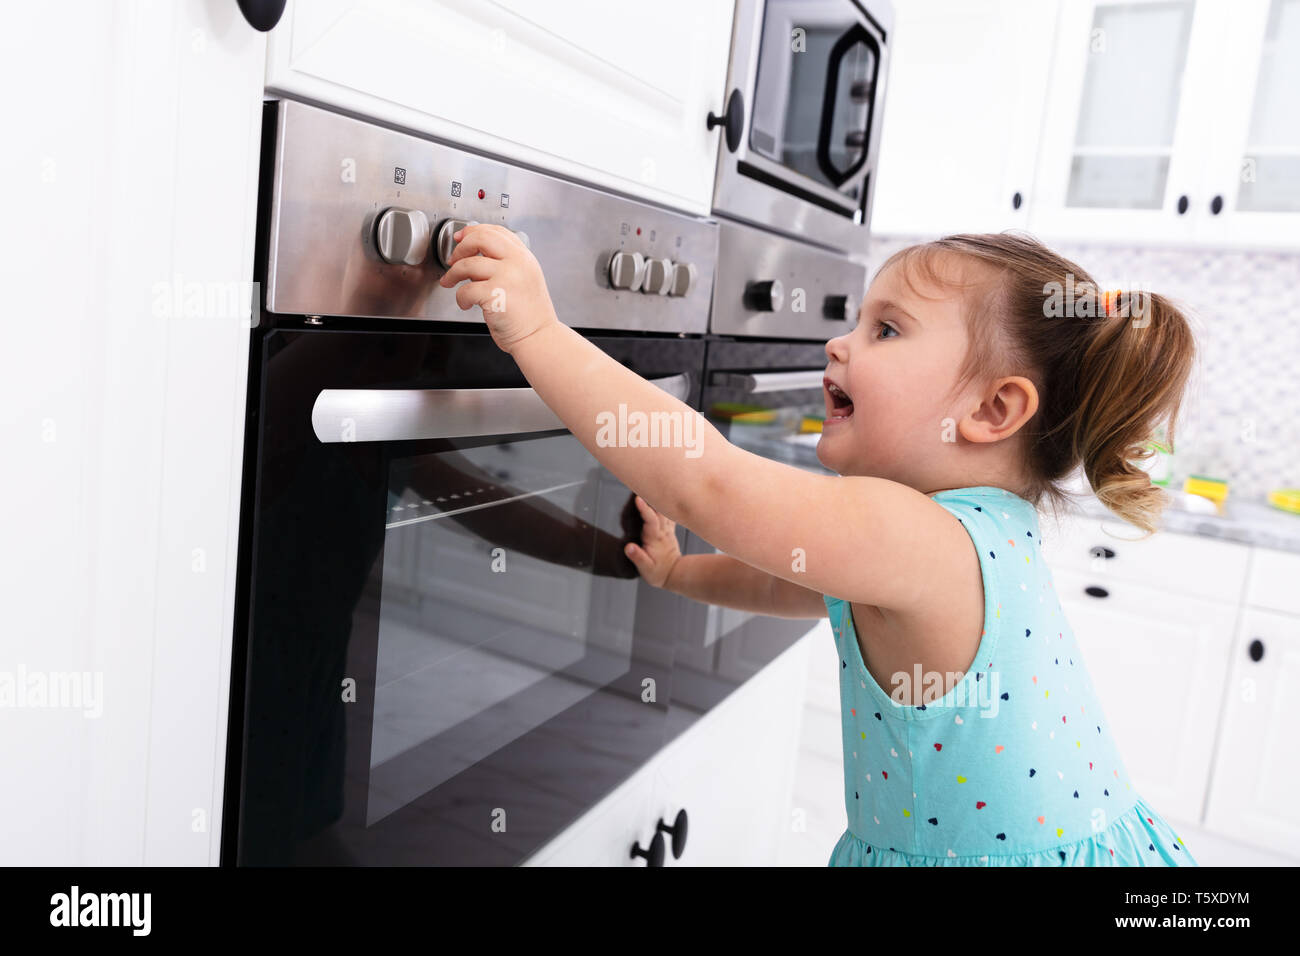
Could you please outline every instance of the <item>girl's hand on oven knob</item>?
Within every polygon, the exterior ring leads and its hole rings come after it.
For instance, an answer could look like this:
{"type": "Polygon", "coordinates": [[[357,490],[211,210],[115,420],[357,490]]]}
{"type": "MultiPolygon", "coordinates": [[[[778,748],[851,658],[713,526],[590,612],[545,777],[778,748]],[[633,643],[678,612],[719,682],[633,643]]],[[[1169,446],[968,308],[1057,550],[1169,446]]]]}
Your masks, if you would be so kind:
{"type": "Polygon", "coordinates": [[[662,515],[637,495],[635,501],[643,519],[642,544],[629,543],[625,548],[625,552],[638,570],[642,578],[655,587],[664,588],[671,572],[681,555],[675,531],[676,523],[662,515]]]}
{"type": "Polygon", "coordinates": [[[495,224],[472,224],[453,234],[457,244],[439,284],[449,289],[465,279],[472,280],[455,291],[457,303],[463,311],[479,305],[493,339],[507,354],[519,342],[536,331],[558,321],[540,265],[527,246],[510,230],[495,224]]]}

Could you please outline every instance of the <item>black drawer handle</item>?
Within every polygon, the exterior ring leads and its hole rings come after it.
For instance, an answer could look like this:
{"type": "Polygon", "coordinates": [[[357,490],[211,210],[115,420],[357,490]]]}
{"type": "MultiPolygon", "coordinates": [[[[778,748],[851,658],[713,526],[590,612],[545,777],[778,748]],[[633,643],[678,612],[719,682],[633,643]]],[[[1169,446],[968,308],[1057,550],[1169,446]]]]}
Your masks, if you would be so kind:
{"type": "Polygon", "coordinates": [[[1093,585],[1095,586],[1089,586],[1084,589],[1085,593],[1092,597],[1103,598],[1108,597],[1109,593],[1108,590],[1102,587],[1093,585]]]}
{"type": "Polygon", "coordinates": [[[648,867],[662,867],[664,863],[665,851],[664,839],[662,833],[656,832],[650,844],[648,849],[642,849],[638,842],[633,844],[629,857],[642,857],[646,859],[648,867]]]}
{"type": "Polygon", "coordinates": [[[1261,640],[1257,638],[1252,640],[1249,646],[1249,654],[1253,662],[1259,662],[1264,655],[1264,646],[1261,640]]]}
{"type": "Polygon", "coordinates": [[[1189,207],[1189,199],[1187,195],[1181,195],[1177,202],[1177,213],[1181,215],[1185,214],[1189,207]]]}
{"type": "Polygon", "coordinates": [[[661,833],[668,833],[672,839],[672,852],[675,859],[680,858],[686,845],[688,825],[687,813],[684,808],[678,811],[672,826],[667,825],[661,817],[657,825],[657,836],[661,833]]]}

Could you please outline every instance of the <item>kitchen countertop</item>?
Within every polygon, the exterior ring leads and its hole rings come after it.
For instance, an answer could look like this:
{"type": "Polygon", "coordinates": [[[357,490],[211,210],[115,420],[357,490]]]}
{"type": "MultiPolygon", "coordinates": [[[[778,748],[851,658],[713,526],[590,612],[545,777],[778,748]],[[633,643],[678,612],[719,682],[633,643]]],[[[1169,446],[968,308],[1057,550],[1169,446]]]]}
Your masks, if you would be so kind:
{"type": "MultiPolygon", "coordinates": [[[[1222,516],[1189,512],[1171,505],[1162,515],[1160,530],[1181,534],[1190,534],[1221,539],[1269,549],[1300,553],[1300,516],[1277,509],[1263,499],[1234,499],[1230,494],[1225,501],[1222,516]]],[[[1080,495],[1078,500],[1082,514],[1092,518],[1108,518],[1117,522],[1122,520],[1111,512],[1092,494],[1080,495]]]]}

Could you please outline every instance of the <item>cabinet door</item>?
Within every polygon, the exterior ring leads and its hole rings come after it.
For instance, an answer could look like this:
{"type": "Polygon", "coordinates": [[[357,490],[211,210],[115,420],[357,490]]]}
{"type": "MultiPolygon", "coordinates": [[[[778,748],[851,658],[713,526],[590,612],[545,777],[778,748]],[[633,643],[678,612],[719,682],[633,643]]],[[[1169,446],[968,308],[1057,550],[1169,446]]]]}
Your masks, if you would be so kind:
{"type": "Polygon", "coordinates": [[[1224,687],[1222,677],[1227,663],[1236,611],[1232,605],[1197,600],[1163,590],[1136,585],[1121,577],[1112,578],[1065,569],[1053,569],[1058,597],[1085,657],[1085,663],[1124,762],[1140,794],[1164,816],[1193,823],[1201,820],[1224,687]],[[1107,594],[1095,598],[1084,589],[1100,587],[1107,594]]]}
{"type": "Polygon", "coordinates": [[[1062,4],[1031,222],[1034,231],[1046,237],[1192,242],[1197,238],[1196,223],[1211,215],[1202,192],[1206,141],[1214,133],[1212,104],[1223,52],[1222,33],[1231,9],[1223,0],[1111,0],[1062,4]]]}
{"type": "Polygon", "coordinates": [[[644,830],[651,835],[659,819],[672,826],[679,811],[687,812],[688,830],[684,852],[679,859],[672,858],[671,839],[667,833],[667,865],[712,866],[769,866],[778,864],[783,846],[791,831],[791,795],[797,762],[811,642],[828,639],[823,630],[825,622],[809,623],[810,632],[703,717],[668,746],[655,762],[655,783],[644,830]]]}
{"type": "Polygon", "coordinates": [[[1300,617],[1246,608],[1233,650],[1224,717],[1220,729],[1205,824],[1208,830],[1300,858],[1300,818],[1295,797],[1300,780],[1294,729],[1300,717],[1300,702],[1293,690],[1300,685],[1300,617]]]}
{"type": "Polygon", "coordinates": [[[1058,4],[1053,0],[895,0],[896,26],[892,42],[889,86],[880,148],[879,183],[873,203],[871,229],[878,235],[936,235],[967,231],[989,231],[1026,226],[1058,4]]]}
{"type": "Polygon", "coordinates": [[[270,34],[267,88],[417,131],[464,146],[700,214],[709,213],[720,131],[705,128],[708,111],[722,111],[733,12],[731,3],[662,0],[630,17],[625,6],[589,0],[499,0],[493,3],[466,3],[449,0],[321,0],[291,3],[280,26],[270,34]]]}
{"type": "Polygon", "coordinates": [[[1300,249],[1300,0],[1240,0],[1226,24],[1222,45],[1227,63],[1219,73],[1218,100],[1214,112],[1216,134],[1208,145],[1211,150],[1204,195],[1212,217],[1203,221],[1205,239],[1232,245],[1300,249]]]}

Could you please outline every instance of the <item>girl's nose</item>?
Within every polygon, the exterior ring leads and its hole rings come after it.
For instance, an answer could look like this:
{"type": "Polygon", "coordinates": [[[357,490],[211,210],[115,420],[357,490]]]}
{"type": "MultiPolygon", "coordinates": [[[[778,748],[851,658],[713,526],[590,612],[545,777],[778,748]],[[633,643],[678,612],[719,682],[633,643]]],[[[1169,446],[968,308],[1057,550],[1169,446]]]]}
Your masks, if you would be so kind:
{"type": "Polygon", "coordinates": [[[834,359],[841,361],[845,360],[847,351],[846,334],[829,339],[825,348],[828,357],[834,359]]]}

